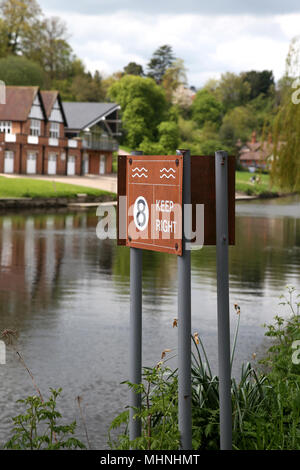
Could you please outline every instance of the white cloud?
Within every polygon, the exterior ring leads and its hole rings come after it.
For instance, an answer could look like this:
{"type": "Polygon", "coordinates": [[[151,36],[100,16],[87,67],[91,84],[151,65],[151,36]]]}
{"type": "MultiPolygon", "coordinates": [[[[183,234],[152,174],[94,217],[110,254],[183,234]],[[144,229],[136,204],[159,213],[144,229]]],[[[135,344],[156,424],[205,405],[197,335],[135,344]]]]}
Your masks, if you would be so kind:
{"type": "MultiPolygon", "coordinates": [[[[290,39],[298,32],[300,15],[255,16],[251,15],[228,15],[218,16],[194,14],[160,14],[154,15],[119,11],[114,14],[96,15],[82,15],[78,13],[58,13],[66,21],[71,35],[70,42],[75,52],[84,62],[89,70],[93,71],[99,69],[101,73],[109,74],[121,69],[131,61],[138,62],[145,67],[155,49],[164,44],[170,44],[178,57],[184,59],[187,69],[190,84],[201,86],[209,77],[217,77],[227,71],[237,72],[254,69],[261,70],[265,69],[273,70],[277,80],[283,73],[290,39]]],[[[54,11],[46,11],[47,16],[58,14],[54,11]]]]}

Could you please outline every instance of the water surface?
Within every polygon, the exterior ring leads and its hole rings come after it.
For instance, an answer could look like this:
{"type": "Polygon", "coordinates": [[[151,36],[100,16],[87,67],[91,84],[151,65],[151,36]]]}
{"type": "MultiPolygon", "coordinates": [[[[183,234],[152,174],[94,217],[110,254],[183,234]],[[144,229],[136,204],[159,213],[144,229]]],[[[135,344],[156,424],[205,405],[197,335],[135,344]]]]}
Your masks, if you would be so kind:
{"type": "MultiPolygon", "coordinates": [[[[129,265],[129,249],[116,246],[114,241],[99,241],[94,234],[97,221],[94,211],[89,213],[0,215],[0,329],[13,328],[19,331],[19,348],[44,395],[50,387],[63,387],[61,407],[66,420],[78,420],[78,436],[84,440],[83,428],[75,401],[76,396],[82,396],[87,425],[94,448],[106,448],[108,424],[126,404],[127,388],[119,383],[128,378],[129,265]]],[[[237,318],[232,304],[237,303],[241,306],[241,323],[234,372],[238,374],[242,362],[252,360],[252,354],[261,350],[265,342],[263,323],[271,322],[276,313],[285,313],[278,305],[278,297],[289,283],[300,290],[300,213],[299,197],[262,201],[242,202],[237,204],[236,234],[236,246],[230,248],[230,278],[231,324],[233,333],[237,318]]],[[[144,252],[143,297],[143,364],[150,366],[157,363],[164,348],[172,348],[176,354],[177,330],[171,326],[177,315],[177,264],[174,255],[144,252]]],[[[192,311],[193,331],[199,333],[203,339],[213,368],[217,373],[216,322],[216,278],[215,247],[208,247],[192,254],[192,311]]],[[[16,400],[34,392],[30,378],[17,360],[13,351],[8,351],[7,364],[0,366],[0,442],[6,441],[11,417],[20,411],[16,400]]]]}

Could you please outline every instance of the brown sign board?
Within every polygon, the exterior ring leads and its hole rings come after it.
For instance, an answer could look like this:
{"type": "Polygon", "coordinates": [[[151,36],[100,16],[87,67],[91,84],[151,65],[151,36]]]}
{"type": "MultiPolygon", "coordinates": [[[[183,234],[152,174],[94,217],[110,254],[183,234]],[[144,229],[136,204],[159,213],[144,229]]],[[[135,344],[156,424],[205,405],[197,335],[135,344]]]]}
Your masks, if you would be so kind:
{"type": "MultiPolygon", "coordinates": [[[[193,220],[193,229],[195,232],[196,216],[196,204],[204,204],[204,245],[216,245],[216,225],[215,170],[215,156],[195,156],[191,155],[191,197],[193,220]]],[[[128,202],[128,188],[130,191],[131,180],[139,180],[142,188],[142,179],[146,183],[147,179],[136,177],[130,179],[129,174],[129,158],[133,161],[142,160],[144,164],[149,159],[157,159],[157,161],[162,161],[162,159],[170,159],[174,162],[179,158],[181,171],[181,181],[182,179],[182,155],[169,157],[133,156],[118,156],[118,206],[117,241],[118,245],[137,246],[127,239],[127,228],[123,227],[127,224],[127,216],[121,212],[128,210],[124,207],[120,212],[120,196],[127,196],[128,202]]],[[[235,157],[229,155],[228,160],[228,214],[229,244],[234,246],[235,242],[235,157]]],[[[164,251],[181,254],[181,245],[180,240],[173,239],[173,248],[178,244],[179,250],[158,249],[158,251],[164,251]]],[[[149,243],[147,247],[139,245],[140,248],[153,249],[149,243]]],[[[129,223],[135,218],[132,214],[129,223]]],[[[171,178],[168,179],[164,177],[163,180],[175,180],[171,178]]],[[[158,200],[171,200],[170,196],[168,198],[158,200]]],[[[166,191],[171,188],[166,184],[166,191]]]]}
{"type": "Polygon", "coordinates": [[[183,159],[182,155],[173,156],[127,156],[126,165],[127,224],[126,237],[126,245],[132,247],[170,253],[182,254],[182,189],[183,159]]]}

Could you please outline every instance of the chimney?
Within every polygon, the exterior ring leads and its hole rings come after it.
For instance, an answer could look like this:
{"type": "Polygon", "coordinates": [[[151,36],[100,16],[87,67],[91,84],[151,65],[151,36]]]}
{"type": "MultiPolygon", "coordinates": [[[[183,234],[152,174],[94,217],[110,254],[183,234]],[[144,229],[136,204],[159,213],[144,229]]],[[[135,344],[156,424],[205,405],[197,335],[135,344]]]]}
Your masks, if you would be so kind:
{"type": "Polygon", "coordinates": [[[251,143],[254,144],[256,143],[256,131],[254,131],[253,130],[252,135],[251,143]]]}

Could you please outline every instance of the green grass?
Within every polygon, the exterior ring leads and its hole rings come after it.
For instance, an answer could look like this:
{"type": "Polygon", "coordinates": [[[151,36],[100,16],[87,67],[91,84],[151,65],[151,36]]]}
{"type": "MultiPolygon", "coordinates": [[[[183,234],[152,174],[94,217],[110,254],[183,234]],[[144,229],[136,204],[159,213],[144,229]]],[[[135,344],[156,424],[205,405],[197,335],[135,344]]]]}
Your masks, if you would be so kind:
{"type": "Polygon", "coordinates": [[[83,193],[95,197],[103,196],[106,199],[109,195],[115,200],[115,194],[93,188],[65,183],[61,183],[50,181],[22,178],[12,178],[0,177],[0,198],[7,198],[27,197],[36,198],[50,198],[54,197],[75,198],[79,193],[83,193]]]}
{"type": "Polygon", "coordinates": [[[271,186],[270,175],[268,174],[261,174],[255,173],[255,174],[248,172],[240,171],[236,171],[236,191],[245,193],[249,195],[256,195],[271,194],[271,193],[275,194],[279,194],[279,188],[276,186],[271,186]],[[250,178],[254,175],[260,178],[260,183],[251,183],[250,178]]]}

